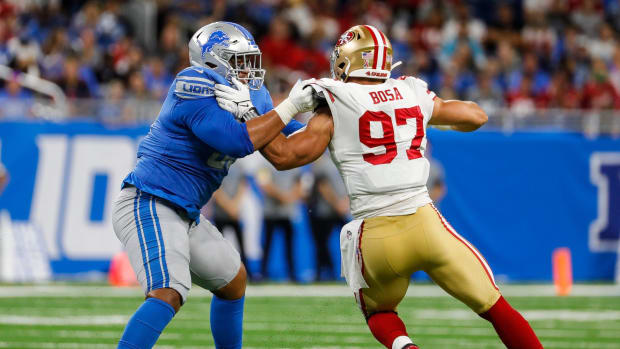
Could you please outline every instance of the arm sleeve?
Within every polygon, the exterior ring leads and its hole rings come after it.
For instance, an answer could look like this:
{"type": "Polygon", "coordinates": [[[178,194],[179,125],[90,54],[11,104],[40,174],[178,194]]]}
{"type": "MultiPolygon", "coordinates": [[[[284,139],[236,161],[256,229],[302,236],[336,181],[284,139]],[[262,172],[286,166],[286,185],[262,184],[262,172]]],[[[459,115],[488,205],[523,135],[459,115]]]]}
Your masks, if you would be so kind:
{"type": "Polygon", "coordinates": [[[203,99],[187,100],[176,106],[185,116],[185,122],[188,128],[203,142],[223,154],[237,158],[241,158],[254,152],[254,147],[249,137],[246,125],[235,120],[232,114],[220,108],[214,98],[201,98],[203,99]]]}

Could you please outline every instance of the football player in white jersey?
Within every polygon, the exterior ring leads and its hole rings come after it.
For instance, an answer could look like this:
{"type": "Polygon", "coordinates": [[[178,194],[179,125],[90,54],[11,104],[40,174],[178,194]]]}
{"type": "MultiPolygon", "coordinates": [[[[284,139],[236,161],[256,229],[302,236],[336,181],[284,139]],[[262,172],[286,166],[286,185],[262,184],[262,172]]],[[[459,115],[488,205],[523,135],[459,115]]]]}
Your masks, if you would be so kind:
{"type": "MultiPolygon", "coordinates": [[[[463,132],[475,131],[487,121],[487,114],[473,102],[440,99],[428,88],[425,82],[414,77],[390,78],[392,63],[392,50],[390,42],[382,32],[369,25],[359,25],[349,29],[339,39],[332,54],[331,65],[333,78],[310,81],[322,103],[305,128],[288,137],[280,135],[260,151],[280,171],[304,165],[316,160],[328,148],[345,184],[354,218],[341,232],[341,249],[344,274],[375,338],[387,348],[416,348],[396,312],[399,303],[405,295],[412,273],[422,269],[444,290],[464,303],[482,317],[492,323],[502,341],[509,348],[543,348],[526,320],[506,302],[495,283],[492,272],[482,255],[468,242],[454,230],[433,204],[426,187],[430,162],[424,157],[427,125],[435,125],[463,132]]],[[[239,93],[229,87],[216,85],[216,95],[221,106],[242,116],[246,112],[234,106],[239,93]]]]}

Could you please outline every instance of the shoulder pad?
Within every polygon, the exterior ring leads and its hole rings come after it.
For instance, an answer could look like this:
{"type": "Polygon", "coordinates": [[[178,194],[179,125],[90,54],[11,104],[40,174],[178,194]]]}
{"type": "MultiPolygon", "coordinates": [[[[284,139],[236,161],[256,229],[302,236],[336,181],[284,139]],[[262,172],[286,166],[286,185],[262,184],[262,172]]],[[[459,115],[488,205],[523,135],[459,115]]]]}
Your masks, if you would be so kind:
{"type": "Polygon", "coordinates": [[[344,85],[345,83],[341,81],[330,78],[323,78],[315,80],[315,84],[316,83],[323,87],[327,88],[334,87],[338,87],[344,85]]]}
{"type": "Polygon", "coordinates": [[[337,88],[342,86],[346,83],[329,78],[322,78],[320,79],[311,79],[312,81],[308,83],[318,94],[319,98],[326,99],[329,97],[332,102],[335,101],[334,94],[338,93],[337,88]]]}
{"type": "Polygon", "coordinates": [[[425,88],[427,88],[428,84],[423,80],[415,77],[403,75],[403,76],[398,77],[397,80],[403,80],[408,82],[412,84],[413,85],[417,85],[422,86],[425,88]]]}
{"type": "Polygon", "coordinates": [[[213,88],[215,84],[219,83],[228,84],[223,77],[211,70],[199,67],[192,66],[185,69],[178,73],[174,81],[174,95],[183,99],[194,99],[210,97],[214,96],[213,88]]]}

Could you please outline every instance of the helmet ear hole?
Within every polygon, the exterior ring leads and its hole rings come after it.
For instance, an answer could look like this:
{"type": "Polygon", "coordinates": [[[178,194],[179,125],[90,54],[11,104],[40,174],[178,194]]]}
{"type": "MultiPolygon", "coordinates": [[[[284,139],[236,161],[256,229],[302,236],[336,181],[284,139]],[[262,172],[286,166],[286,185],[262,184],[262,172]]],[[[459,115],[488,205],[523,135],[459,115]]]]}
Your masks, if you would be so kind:
{"type": "Polygon", "coordinates": [[[345,64],[346,63],[342,62],[337,66],[341,69],[344,69],[345,65],[345,64]]]}
{"type": "Polygon", "coordinates": [[[217,65],[211,62],[205,62],[205,65],[212,69],[216,68],[217,66],[217,65]]]}

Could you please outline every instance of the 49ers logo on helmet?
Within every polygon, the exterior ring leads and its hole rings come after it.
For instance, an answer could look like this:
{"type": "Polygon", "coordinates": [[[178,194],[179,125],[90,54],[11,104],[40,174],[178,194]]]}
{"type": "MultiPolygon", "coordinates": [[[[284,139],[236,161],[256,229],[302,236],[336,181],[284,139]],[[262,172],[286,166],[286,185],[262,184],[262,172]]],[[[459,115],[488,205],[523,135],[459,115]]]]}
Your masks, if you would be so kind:
{"type": "Polygon", "coordinates": [[[337,47],[341,46],[351,41],[355,36],[355,34],[351,31],[344,33],[339,39],[336,44],[337,47]]]}

